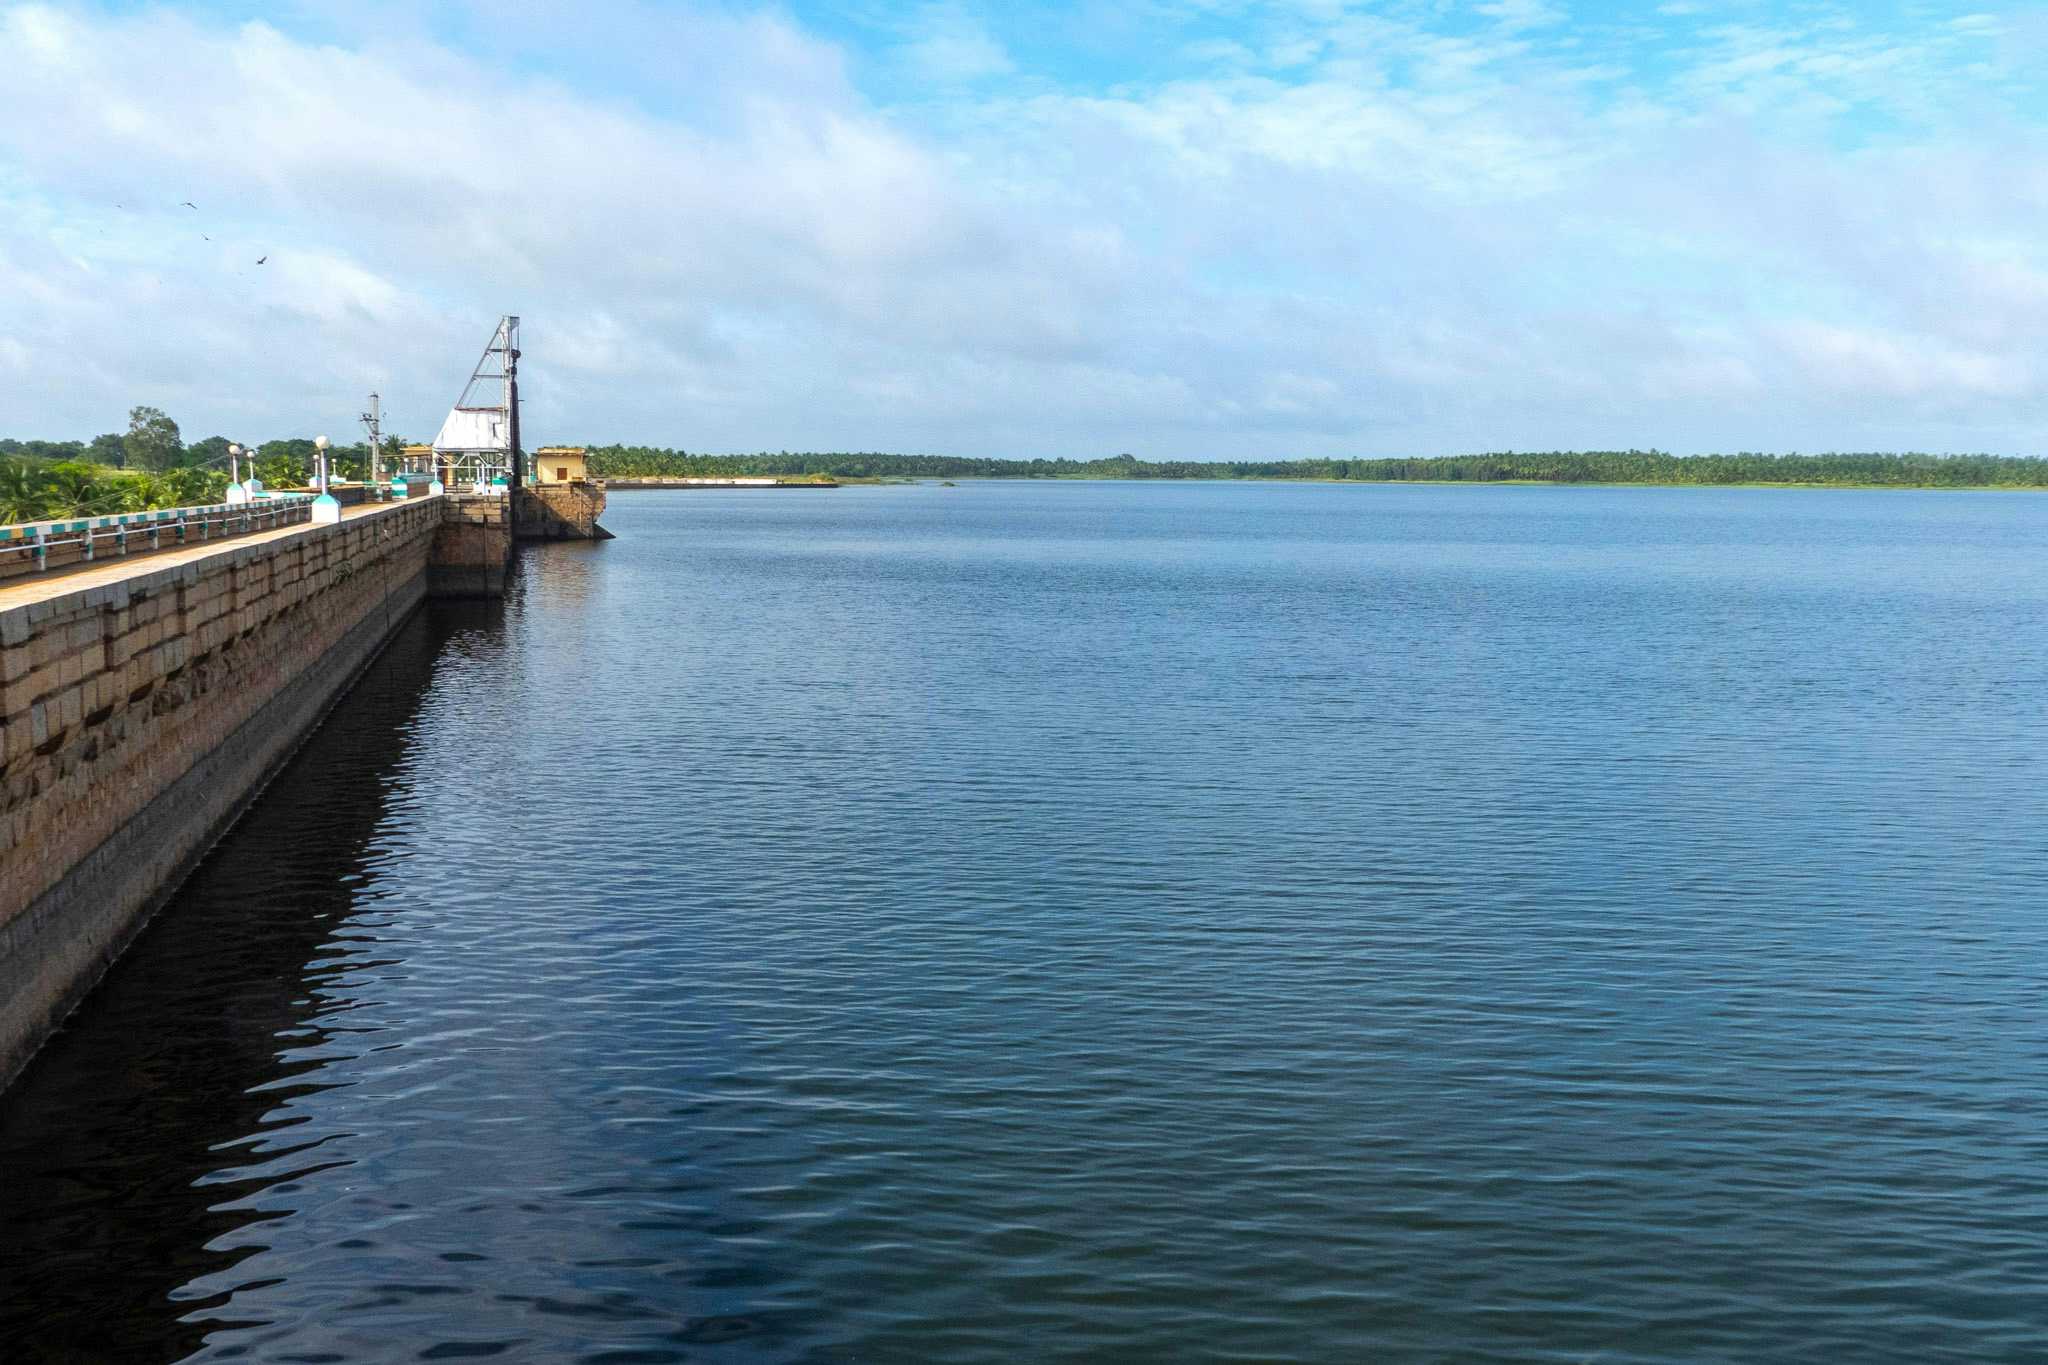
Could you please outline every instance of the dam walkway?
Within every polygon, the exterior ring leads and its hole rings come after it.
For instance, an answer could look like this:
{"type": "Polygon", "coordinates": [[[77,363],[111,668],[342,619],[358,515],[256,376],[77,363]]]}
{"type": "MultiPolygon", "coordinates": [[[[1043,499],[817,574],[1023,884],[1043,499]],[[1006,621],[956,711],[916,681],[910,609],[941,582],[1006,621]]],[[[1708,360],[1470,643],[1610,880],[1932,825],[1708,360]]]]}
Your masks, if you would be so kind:
{"type": "MultiPolygon", "coordinates": [[[[197,563],[219,555],[305,533],[314,527],[311,522],[300,522],[157,550],[136,549],[122,554],[105,555],[93,561],[0,580],[0,614],[20,606],[60,597],[82,590],[116,584],[140,574],[153,573],[168,567],[197,563]]],[[[344,522],[392,508],[392,503],[364,503],[342,507],[344,522]]]]}

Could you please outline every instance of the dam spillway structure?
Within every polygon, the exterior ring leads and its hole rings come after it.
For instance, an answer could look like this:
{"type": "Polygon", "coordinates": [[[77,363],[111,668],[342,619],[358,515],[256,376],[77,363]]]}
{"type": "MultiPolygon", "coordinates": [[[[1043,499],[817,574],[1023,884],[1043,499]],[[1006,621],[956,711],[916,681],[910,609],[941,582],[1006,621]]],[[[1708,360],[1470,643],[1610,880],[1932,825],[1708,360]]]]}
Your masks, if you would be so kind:
{"type": "Polygon", "coordinates": [[[517,489],[522,483],[517,375],[520,318],[507,314],[500,319],[482,355],[432,443],[432,473],[448,488],[462,488],[481,495],[494,488],[517,489]]]}
{"type": "Polygon", "coordinates": [[[409,488],[415,483],[475,497],[506,496],[513,537],[523,540],[605,540],[613,537],[597,523],[606,502],[603,482],[590,477],[582,446],[544,447],[545,461],[529,455],[522,446],[518,367],[521,354],[519,316],[504,314],[430,447],[407,447],[402,476],[409,488]]]}

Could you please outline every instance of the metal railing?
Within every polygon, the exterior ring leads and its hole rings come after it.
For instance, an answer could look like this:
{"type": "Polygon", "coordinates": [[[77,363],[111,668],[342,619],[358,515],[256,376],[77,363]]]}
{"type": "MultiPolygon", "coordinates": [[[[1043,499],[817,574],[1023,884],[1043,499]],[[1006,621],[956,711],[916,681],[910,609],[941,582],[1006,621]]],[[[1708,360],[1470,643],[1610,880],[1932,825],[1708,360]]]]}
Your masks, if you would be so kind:
{"type": "Polygon", "coordinates": [[[273,494],[249,501],[44,521],[0,527],[0,579],[90,564],[108,556],[124,556],[180,548],[309,521],[314,494],[273,494]]]}

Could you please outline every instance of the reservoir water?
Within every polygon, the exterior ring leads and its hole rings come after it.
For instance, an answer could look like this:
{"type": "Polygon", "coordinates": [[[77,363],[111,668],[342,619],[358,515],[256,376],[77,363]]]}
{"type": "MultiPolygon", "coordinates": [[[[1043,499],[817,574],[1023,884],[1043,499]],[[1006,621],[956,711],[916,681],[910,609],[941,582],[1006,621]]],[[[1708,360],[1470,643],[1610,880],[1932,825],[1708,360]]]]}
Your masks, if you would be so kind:
{"type": "Polygon", "coordinates": [[[0,1354],[9,1360],[1170,1361],[1926,1361],[2048,1357],[2048,630],[2048,499],[2026,494],[989,482],[801,493],[622,493],[606,518],[620,540],[527,551],[506,604],[418,617],[0,1105],[0,1354]]]}

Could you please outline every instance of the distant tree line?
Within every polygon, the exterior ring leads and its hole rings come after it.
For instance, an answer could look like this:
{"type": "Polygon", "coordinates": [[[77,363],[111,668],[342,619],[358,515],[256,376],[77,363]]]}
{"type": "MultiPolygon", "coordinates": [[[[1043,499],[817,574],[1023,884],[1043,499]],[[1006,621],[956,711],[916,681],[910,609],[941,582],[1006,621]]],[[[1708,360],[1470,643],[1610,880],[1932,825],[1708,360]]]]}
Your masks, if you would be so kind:
{"type": "MultiPolygon", "coordinates": [[[[230,438],[216,435],[186,444],[177,423],[159,409],[142,405],[132,409],[127,432],[102,434],[89,441],[0,439],[0,524],[218,502],[228,482],[230,438]]],[[[311,478],[316,448],[311,438],[285,438],[253,445],[253,473],[271,488],[304,487],[311,478]]],[[[360,478],[369,470],[369,450],[365,443],[329,448],[330,468],[337,478],[360,478]]],[[[383,443],[388,459],[404,442],[394,436],[383,443]]],[[[251,456],[244,455],[242,469],[245,479],[251,472],[251,456]]]]}
{"type": "MultiPolygon", "coordinates": [[[[1246,461],[1140,460],[1127,454],[1087,461],[1068,458],[1017,460],[869,452],[705,454],[676,449],[616,444],[589,447],[592,472],[607,477],[826,475],[842,478],[959,478],[1507,482],[1715,485],[1763,484],[1943,488],[2048,487],[2048,460],[2032,457],[1906,453],[1734,454],[1679,456],[1657,450],[1495,453],[1419,458],[1246,461]]],[[[127,430],[78,441],[0,439],[0,524],[217,501],[226,486],[229,438],[217,435],[186,444],[176,421],[154,406],[131,409],[127,430]]],[[[254,446],[254,473],[272,488],[304,487],[311,477],[315,451],[312,438],[271,439],[254,446]]],[[[366,443],[330,448],[331,467],[338,478],[361,478],[369,471],[366,443]]],[[[388,456],[405,444],[395,435],[384,442],[388,456]]]]}
{"type": "Polygon", "coordinates": [[[607,477],[653,477],[826,474],[838,477],[1269,480],[1408,482],[1510,482],[1705,485],[1770,484],[1941,488],[2048,487],[2048,458],[1890,453],[1767,454],[1750,452],[1686,456],[1655,450],[1473,454],[1447,457],[1265,461],[1146,461],[1127,455],[1092,460],[1056,459],[1007,460],[931,455],[769,452],[713,455],[644,446],[590,446],[592,473],[607,477]]]}

